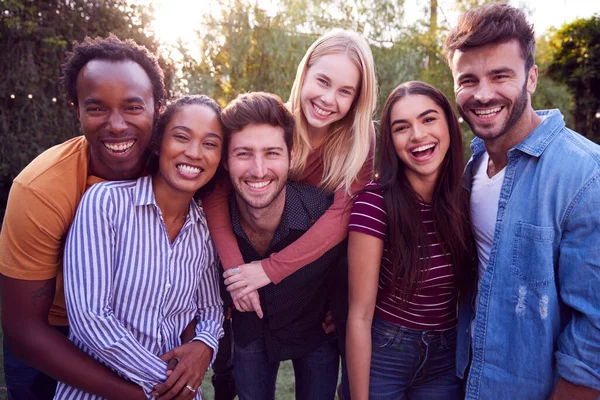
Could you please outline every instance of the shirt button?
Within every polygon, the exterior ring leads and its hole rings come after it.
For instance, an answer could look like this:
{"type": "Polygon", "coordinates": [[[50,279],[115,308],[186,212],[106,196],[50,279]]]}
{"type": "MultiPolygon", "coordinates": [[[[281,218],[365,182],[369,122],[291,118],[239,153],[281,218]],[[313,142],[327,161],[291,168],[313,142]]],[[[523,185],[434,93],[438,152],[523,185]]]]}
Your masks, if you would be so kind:
{"type": "Polygon", "coordinates": [[[166,284],[166,289],[170,289],[172,285],[169,283],[166,284]]]}

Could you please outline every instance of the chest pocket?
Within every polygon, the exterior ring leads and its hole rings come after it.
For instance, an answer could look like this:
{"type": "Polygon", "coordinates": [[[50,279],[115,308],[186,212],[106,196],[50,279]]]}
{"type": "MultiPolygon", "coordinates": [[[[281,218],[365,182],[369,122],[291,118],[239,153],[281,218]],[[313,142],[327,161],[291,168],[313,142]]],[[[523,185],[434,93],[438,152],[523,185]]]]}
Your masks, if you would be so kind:
{"type": "Polygon", "coordinates": [[[515,227],[515,236],[513,246],[511,273],[521,279],[525,284],[531,288],[538,288],[546,286],[550,284],[554,281],[555,277],[554,263],[556,255],[553,246],[555,234],[554,227],[538,226],[522,222],[518,222],[515,227]]]}

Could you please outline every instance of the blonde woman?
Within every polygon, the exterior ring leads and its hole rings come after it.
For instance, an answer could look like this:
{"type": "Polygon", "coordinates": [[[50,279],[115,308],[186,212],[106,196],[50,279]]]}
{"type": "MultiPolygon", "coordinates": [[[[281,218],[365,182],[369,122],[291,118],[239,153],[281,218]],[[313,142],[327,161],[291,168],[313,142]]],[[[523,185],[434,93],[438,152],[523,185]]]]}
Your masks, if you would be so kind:
{"type": "MultiPolygon", "coordinates": [[[[226,272],[224,275],[237,307],[242,311],[256,310],[260,317],[262,313],[255,290],[271,283],[277,284],[282,280],[318,258],[324,253],[346,238],[348,221],[351,209],[348,205],[351,194],[361,189],[372,178],[375,135],[372,123],[372,116],[376,105],[377,87],[373,57],[367,41],[355,31],[334,30],[322,36],[312,44],[299,64],[289,101],[289,106],[295,120],[294,144],[291,173],[291,179],[319,187],[335,195],[333,205],[311,228],[306,234],[282,251],[258,262],[245,264],[232,231],[225,197],[216,195],[204,201],[210,229],[226,272]]],[[[265,171],[263,185],[252,189],[260,191],[273,182],[269,179],[269,171],[265,171]]]]}

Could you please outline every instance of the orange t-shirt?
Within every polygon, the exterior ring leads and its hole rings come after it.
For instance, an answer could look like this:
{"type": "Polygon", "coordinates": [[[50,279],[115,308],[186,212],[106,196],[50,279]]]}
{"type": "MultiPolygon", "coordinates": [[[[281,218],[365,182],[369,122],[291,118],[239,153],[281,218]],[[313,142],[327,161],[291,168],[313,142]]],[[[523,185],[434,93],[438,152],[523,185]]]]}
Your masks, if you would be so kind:
{"type": "Polygon", "coordinates": [[[63,287],[63,250],[66,237],[84,192],[93,184],[102,181],[99,177],[88,176],[89,152],[89,144],[83,136],[79,136],[47,150],[32,161],[14,180],[10,192],[0,238],[0,273],[8,277],[23,280],[45,280],[56,278],[56,289],[54,301],[49,313],[49,321],[52,326],[68,326],[63,287]]]}

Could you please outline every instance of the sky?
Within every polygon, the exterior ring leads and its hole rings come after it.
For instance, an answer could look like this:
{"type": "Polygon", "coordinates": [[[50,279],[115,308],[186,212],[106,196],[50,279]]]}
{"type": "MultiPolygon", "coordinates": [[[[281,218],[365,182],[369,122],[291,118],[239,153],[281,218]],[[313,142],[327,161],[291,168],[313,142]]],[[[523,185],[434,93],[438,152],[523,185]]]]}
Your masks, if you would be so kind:
{"type": "MultiPolygon", "coordinates": [[[[218,15],[220,11],[213,0],[151,0],[155,7],[156,20],[154,26],[158,36],[164,43],[176,43],[178,38],[182,38],[185,43],[193,43],[196,37],[195,31],[200,25],[203,17],[208,11],[218,15]]],[[[531,12],[529,18],[533,22],[536,33],[541,36],[550,26],[558,27],[577,18],[588,18],[596,13],[600,13],[600,1],[594,0],[512,0],[511,4],[520,7],[524,4],[527,11],[531,12]]],[[[425,0],[405,0],[405,19],[410,23],[424,15],[424,9],[428,7],[429,1],[425,0]]],[[[440,21],[445,18],[452,26],[456,21],[459,13],[452,9],[453,0],[438,0],[440,21]]],[[[257,0],[266,9],[276,8],[277,0],[257,0]]]]}

